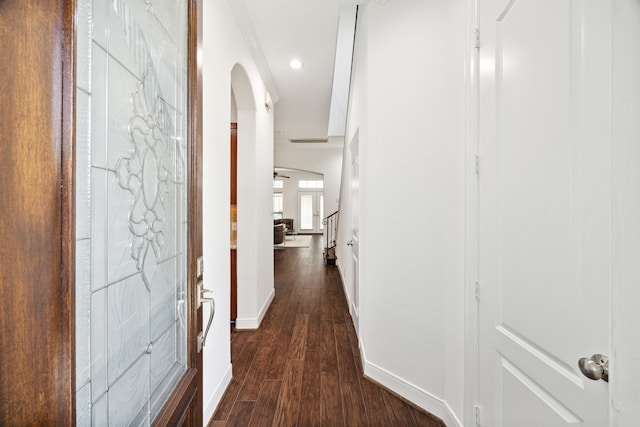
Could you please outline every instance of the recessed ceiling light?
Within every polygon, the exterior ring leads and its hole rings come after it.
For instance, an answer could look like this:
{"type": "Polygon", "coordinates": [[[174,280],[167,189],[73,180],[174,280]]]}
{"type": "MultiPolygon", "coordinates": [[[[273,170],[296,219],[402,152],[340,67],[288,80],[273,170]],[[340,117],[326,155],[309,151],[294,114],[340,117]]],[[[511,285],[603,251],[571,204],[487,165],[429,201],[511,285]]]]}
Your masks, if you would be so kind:
{"type": "Polygon", "coordinates": [[[292,69],[298,69],[302,68],[303,64],[302,63],[299,59],[292,59],[289,64],[292,69]]]}

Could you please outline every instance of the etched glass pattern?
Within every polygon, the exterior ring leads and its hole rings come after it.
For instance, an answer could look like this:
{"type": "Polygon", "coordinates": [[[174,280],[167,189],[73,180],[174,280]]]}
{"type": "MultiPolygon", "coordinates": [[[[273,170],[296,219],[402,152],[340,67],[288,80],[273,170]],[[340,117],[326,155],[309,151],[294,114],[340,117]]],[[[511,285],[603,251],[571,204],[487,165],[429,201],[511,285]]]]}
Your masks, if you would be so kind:
{"type": "Polygon", "coordinates": [[[150,425],[187,368],[186,256],[187,240],[187,0],[77,0],[77,32],[76,175],[78,198],[76,205],[77,229],[76,258],[76,331],[77,425],[150,425]]]}

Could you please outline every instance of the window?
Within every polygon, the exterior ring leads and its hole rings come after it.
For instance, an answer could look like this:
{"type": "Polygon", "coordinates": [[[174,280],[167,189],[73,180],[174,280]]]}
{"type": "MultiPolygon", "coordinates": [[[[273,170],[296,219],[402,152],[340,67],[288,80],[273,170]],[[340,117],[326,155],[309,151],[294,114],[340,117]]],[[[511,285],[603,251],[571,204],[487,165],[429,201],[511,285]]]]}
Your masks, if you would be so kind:
{"type": "Polygon", "coordinates": [[[323,189],[323,184],[324,184],[323,180],[299,180],[299,188],[304,189],[323,189]]]}
{"type": "Polygon", "coordinates": [[[273,196],[273,213],[275,214],[277,213],[282,214],[283,212],[283,193],[274,193],[273,196]]]}
{"type": "Polygon", "coordinates": [[[273,188],[276,189],[283,189],[283,181],[281,180],[274,180],[273,183],[273,188]]]}

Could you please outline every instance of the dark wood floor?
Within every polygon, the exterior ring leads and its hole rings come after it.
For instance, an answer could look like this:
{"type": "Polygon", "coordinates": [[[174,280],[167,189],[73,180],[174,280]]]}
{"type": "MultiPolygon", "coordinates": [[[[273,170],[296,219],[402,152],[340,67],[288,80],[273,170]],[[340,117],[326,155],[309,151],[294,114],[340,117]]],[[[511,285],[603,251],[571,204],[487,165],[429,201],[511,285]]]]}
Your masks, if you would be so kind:
{"type": "Polygon", "coordinates": [[[274,251],[276,296],[260,328],[254,331],[231,331],[231,354],[234,377],[208,426],[214,427],[231,426],[414,426],[443,427],[444,423],[435,417],[415,408],[363,377],[360,355],[355,332],[350,317],[337,267],[323,266],[321,236],[315,236],[311,248],[292,248],[274,251]]]}

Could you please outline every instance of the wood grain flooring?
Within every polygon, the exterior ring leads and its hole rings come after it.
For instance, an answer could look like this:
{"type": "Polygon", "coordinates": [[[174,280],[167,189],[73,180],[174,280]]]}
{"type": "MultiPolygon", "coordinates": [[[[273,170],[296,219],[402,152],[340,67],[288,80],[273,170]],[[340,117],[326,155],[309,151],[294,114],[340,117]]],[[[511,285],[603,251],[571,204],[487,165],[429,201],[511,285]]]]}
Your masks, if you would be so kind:
{"type": "Polygon", "coordinates": [[[310,247],[274,250],[274,263],[276,296],[259,329],[250,331],[231,330],[231,355],[233,367],[233,379],[208,425],[212,427],[247,426],[357,426],[396,427],[407,426],[446,427],[440,419],[413,406],[363,376],[357,338],[348,310],[337,267],[323,265],[321,236],[315,236],[310,247]]]}

